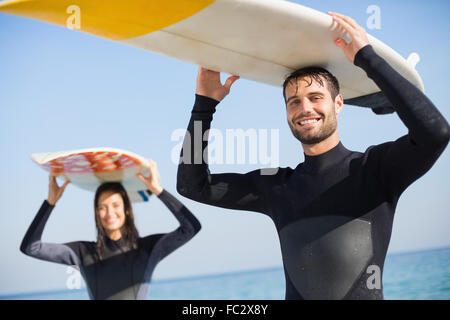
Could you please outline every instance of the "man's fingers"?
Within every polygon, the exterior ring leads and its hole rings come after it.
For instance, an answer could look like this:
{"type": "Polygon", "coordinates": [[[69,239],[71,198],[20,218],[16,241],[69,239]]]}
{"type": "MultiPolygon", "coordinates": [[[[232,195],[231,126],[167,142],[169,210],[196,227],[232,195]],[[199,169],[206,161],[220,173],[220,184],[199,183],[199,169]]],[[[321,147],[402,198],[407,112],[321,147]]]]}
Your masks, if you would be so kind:
{"type": "Polygon", "coordinates": [[[205,68],[200,66],[198,72],[198,76],[199,78],[203,78],[207,76],[209,73],[211,71],[205,68]]]}
{"type": "Polygon", "coordinates": [[[345,15],[333,12],[329,12],[330,15],[339,17],[340,18],[346,22],[351,26],[356,29],[359,25],[353,18],[346,16],[345,15]]]}
{"type": "Polygon", "coordinates": [[[224,86],[227,90],[228,91],[229,91],[233,83],[241,77],[238,76],[233,76],[229,77],[226,81],[224,86]]]}
{"type": "Polygon", "coordinates": [[[352,26],[356,28],[358,24],[356,22],[354,19],[348,16],[344,15],[340,13],[335,12],[331,12],[329,13],[333,16],[336,16],[342,19],[352,26]]]}
{"type": "Polygon", "coordinates": [[[204,76],[220,76],[220,72],[217,72],[203,67],[199,67],[199,75],[204,76]]]}
{"type": "Polygon", "coordinates": [[[199,66],[199,72],[198,70],[199,74],[201,73],[205,73],[209,71],[211,71],[201,66],[199,66]]]}
{"type": "Polygon", "coordinates": [[[347,45],[347,43],[342,39],[340,38],[334,41],[335,45],[341,49],[344,49],[347,45]]]}
{"type": "Polygon", "coordinates": [[[346,31],[349,33],[352,38],[353,39],[355,35],[356,29],[353,27],[348,23],[341,18],[340,17],[334,16],[333,18],[338,24],[340,26],[346,31]]]}
{"type": "Polygon", "coordinates": [[[199,66],[199,72],[216,72],[214,71],[209,69],[201,66],[199,66]]]}

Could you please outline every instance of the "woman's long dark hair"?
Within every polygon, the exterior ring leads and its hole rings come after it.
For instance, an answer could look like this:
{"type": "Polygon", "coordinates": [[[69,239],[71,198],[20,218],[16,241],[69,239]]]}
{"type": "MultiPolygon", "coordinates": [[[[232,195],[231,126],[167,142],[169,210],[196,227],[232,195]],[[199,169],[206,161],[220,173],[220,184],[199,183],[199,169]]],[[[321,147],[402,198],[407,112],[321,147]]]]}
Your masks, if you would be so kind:
{"type": "Polygon", "coordinates": [[[102,260],[105,244],[105,237],[107,236],[105,230],[102,225],[98,212],[98,201],[101,195],[105,192],[119,193],[123,200],[125,216],[125,222],[121,229],[122,237],[126,241],[128,246],[132,249],[137,249],[139,236],[138,232],[135,226],[133,212],[130,200],[126,191],[120,182],[108,182],[102,184],[97,188],[94,201],[95,220],[97,231],[97,237],[96,250],[99,260],[102,260]]]}

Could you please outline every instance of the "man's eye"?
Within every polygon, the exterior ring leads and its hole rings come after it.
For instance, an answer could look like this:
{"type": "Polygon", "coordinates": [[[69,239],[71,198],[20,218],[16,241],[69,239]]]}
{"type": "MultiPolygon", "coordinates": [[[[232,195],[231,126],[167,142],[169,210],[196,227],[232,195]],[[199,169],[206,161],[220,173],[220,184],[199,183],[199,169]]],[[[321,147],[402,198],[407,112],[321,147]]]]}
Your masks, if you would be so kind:
{"type": "Polygon", "coordinates": [[[319,100],[322,98],[318,96],[316,96],[311,99],[315,100],[319,100]]]}

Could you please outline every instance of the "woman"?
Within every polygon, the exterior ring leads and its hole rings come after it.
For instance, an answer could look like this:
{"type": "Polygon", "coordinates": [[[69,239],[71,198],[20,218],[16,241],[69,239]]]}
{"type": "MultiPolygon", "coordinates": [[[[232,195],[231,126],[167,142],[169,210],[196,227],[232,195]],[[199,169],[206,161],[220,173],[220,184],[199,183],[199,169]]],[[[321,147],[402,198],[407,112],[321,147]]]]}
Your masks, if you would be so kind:
{"type": "Polygon", "coordinates": [[[64,191],[69,181],[65,182],[63,186],[59,187],[54,176],[50,177],[48,200],[45,200],[38,213],[28,230],[21,245],[21,251],[25,254],[39,259],[78,267],[87,284],[89,294],[92,299],[145,299],[148,295],[149,285],[153,271],[158,262],[192,238],[201,228],[199,221],[193,216],[191,212],[167,191],[161,187],[156,163],[150,160],[150,176],[137,175],[152,193],[156,195],[169,209],[180,223],[179,227],[172,232],[165,234],[157,234],[140,238],[136,229],[131,204],[126,191],[120,183],[104,183],[97,189],[94,202],[95,218],[98,233],[96,242],[79,241],[62,244],[44,243],[40,241],[46,223],[52,210],[64,191]]]}

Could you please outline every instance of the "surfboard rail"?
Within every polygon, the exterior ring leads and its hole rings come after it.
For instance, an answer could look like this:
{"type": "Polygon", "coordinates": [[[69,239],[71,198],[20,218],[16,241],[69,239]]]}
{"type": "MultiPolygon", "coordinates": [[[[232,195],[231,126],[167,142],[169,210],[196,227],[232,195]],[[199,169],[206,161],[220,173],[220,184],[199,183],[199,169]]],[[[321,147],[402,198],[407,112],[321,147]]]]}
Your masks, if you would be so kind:
{"type": "Polygon", "coordinates": [[[94,192],[101,183],[108,182],[118,182],[122,183],[132,202],[148,201],[151,193],[140,179],[135,175],[140,172],[147,177],[150,173],[150,164],[149,160],[135,153],[120,149],[114,148],[102,147],[100,148],[92,148],[53,152],[35,153],[30,155],[31,160],[52,175],[58,177],[63,177],[82,189],[94,192]]]}
{"type": "MultiPolygon", "coordinates": [[[[394,108],[376,85],[366,75],[364,71],[348,62],[342,52],[334,45],[332,40],[338,37],[348,38],[344,30],[340,30],[329,15],[305,6],[287,1],[271,0],[174,0],[169,1],[149,0],[112,1],[90,0],[78,0],[75,8],[72,0],[7,0],[0,3],[0,12],[23,16],[44,21],[80,31],[197,65],[216,71],[238,75],[244,78],[275,86],[281,86],[286,76],[299,68],[315,65],[327,69],[338,78],[345,103],[358,106],[372,108],[376,114],[394,113],[394,108]],[[79,20],[77,29],[77,13],[79,20]]],[[[367,35],[376,52],[386,60],[401,74],[424,92],[423,80],[413,66],[393,49],[371,35],[367,35]]]]}

